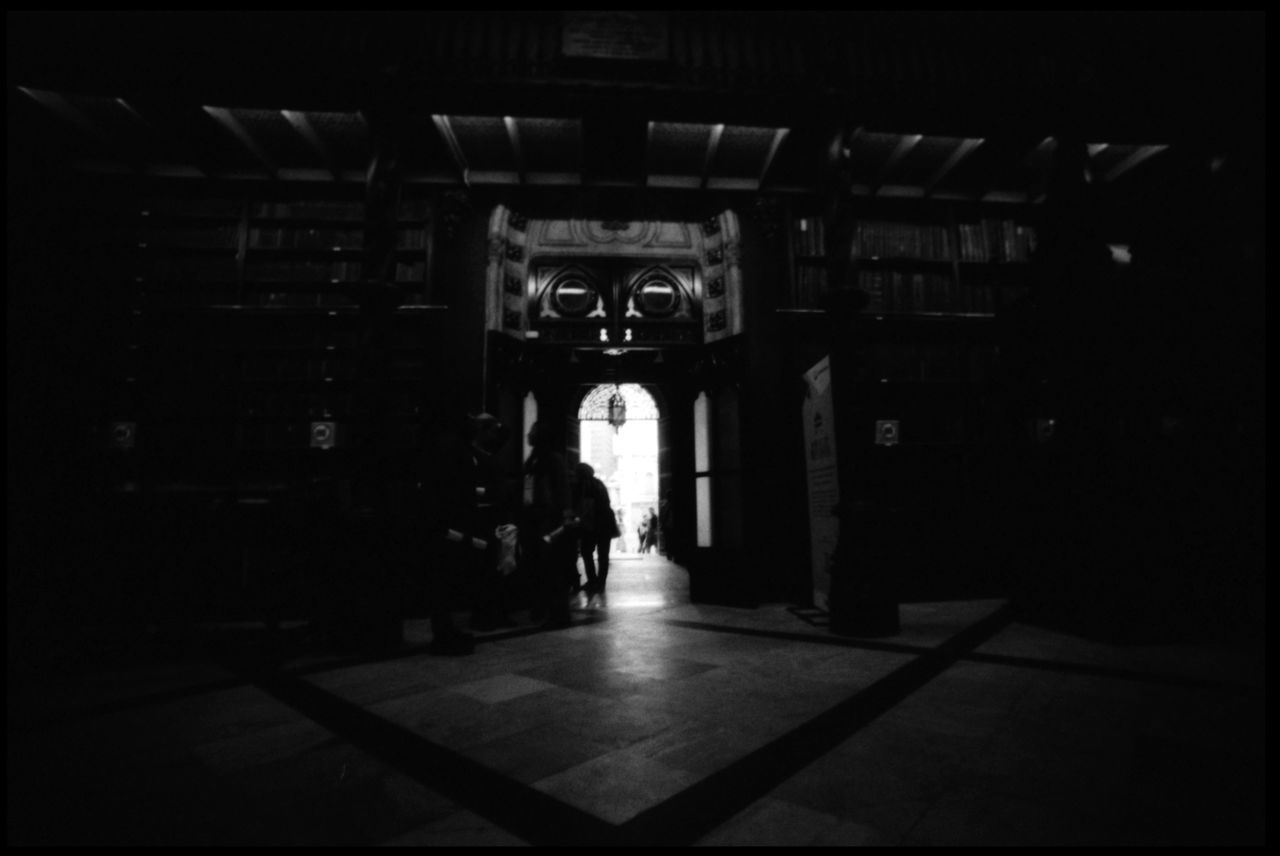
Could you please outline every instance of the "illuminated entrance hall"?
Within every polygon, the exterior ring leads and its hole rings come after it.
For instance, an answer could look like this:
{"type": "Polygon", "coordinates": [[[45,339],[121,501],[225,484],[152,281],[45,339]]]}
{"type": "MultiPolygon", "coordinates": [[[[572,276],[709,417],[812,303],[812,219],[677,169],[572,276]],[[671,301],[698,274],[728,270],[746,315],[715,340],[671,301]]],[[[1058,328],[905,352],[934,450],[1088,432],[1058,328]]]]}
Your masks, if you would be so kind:
{"type": "MultiPolygon", "coordinates": [[[[1265,16],[1260,12],[975,12],[482,10],[9,13],[10,242],[7,844],[18,846],[1224,846],[1265,844],[1265,16]],[[621,387],[638,383],[657,403],[657,498],[669,498],[665,553],[618,552],[603,595],[570,595],[567,577],[507,563],[511,622],[478,620],[469,656],[432,651],[434,614],[469,630],[497,528],[467,506],[508,504],[531,544],[561,508],[523,515],[527,431],[536,421],[555,461],[553,501],[585,453],[578,407],[600,383],[629,406],[622,427],[591,419],[610,442],[655,425],[621,387]],[[493,460],[466,452],[470,416],[484,411],[510,430],[493,460]],[[539,582],[568,601],[568,622],[542,620],[539,582]],[[435,537],[458,516],[482,525],[460,541],[435,537]]],[[[654,488],[640,465],[623,511],[647,510],[654,488]]]]}
{"type": "Polygon", "coordinates": [[[642,551],[637,530],[651,509],[656,513],[659,505],[658,482],[658,410],[652,397],[638,384],[600,385],[585,397],[579,409],[580,459],[595,468],[595,474],[608,486],[614,511],[619,513],[619,525],[622,533],[613,545],[614,552],[638,554],[642,551]],[[616,396],[623,401],[625,421],[616,426],[610,423],[610,404],[616,396]]]}
{"type": "Polygon", "coordinates": [[[671,525],[663,512],[659,475],[659,409],[652,395],[637,383],[598,385],[584,397],[578,411],[580,460],[593,466],[596,477],[606,484],[621,533],[611,544],[608,598],[582,598],[584,606],[595,608],[621,608],[680,604],[688,602],[688,576],[686,570],[668,560],[665,527],[671,525]],[[646,520],[651,512],[660,519],[651,546],[645,546],[646,520]]]}

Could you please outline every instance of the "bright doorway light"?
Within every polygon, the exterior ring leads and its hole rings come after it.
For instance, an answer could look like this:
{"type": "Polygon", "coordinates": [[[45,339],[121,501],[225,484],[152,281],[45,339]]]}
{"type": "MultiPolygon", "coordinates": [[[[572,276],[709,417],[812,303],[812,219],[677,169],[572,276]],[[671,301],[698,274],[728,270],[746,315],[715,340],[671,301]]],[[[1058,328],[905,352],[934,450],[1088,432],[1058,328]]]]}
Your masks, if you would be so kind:
{"type": "Polygon", "coordinates": [[[596,475],[608,488],[615,513],[621,512],[620,527],[622,534],[613,544],[612,552],[616,554],[636,554],[639,550],[637,529],[650,509],[656,512],[659,506],[658,410],[653,397],[638,384],[604,384],[587,395],[579,411],[579,458],[593,467],[596,475]],[[608,421],[607,402],[616,390],[626,399],[627,421],[616,430],[608,421]]]}

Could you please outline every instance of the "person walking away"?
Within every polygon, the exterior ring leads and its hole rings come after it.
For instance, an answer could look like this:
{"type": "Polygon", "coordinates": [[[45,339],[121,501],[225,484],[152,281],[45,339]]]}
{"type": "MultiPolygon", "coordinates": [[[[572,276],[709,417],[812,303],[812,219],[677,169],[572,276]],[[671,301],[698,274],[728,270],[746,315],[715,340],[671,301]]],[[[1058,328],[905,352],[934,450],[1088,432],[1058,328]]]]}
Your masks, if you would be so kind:
{"type": "Polygon", "coordinates": [[[607,487],[594,473],[594,468],[584,461],[575,467],[575,511],[579,520],[579,549],[587,579],[585,590],[589,595],[603,593],[608,573],[610,548],[613,539],[620,534],[607,487]]]}

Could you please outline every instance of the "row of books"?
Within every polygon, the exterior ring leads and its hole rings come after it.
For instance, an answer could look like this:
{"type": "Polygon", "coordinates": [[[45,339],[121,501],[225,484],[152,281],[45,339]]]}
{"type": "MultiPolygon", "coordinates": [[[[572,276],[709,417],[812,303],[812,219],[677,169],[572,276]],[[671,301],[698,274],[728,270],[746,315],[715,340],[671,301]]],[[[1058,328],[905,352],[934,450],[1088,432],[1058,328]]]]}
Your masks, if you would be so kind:
{"type": "Polygon", "coordinates": [[[362,262],[352,261],[334,261],[330,262],[306,260],[252,260],[246,267],[246,281],[252,282],[275,281],[314,282],[343,282],[361,280],[363,267],[362,262]]]}
{"type": "Polygon", "coordinates": [[[792,308],[819,309],[824,307],[825,297],[829,289],[828,270],[824,267],[802,266],[796,269],[794,284],[794,292],[792,296],[792,308]]]}
{"type": "MultiPolygon", "coordinates": [[[[245,199],[237,197],[198,197],[186,198],[166,196],[144,198],[138,201],[137,212],[140,218],[157,217],[180,219],[217,219],[240,220],[245,209],[245,199]]],[[[363,221],[365,217],[365,203],[360,200],[306,200],[274,201],[259,200],[248,203],[249,217],[268,219],[317,219],[341,221],[363,221]]],[[[425,199],[410,199],[399,202],[396,218],[403,220],[424,220],[430,215],[429,201],[425,199]]]]}
{"type": "Polygon", "coordinates": [[[397,282],[410,282],[421,283],[425,281],[426,275],[426,264],[422,261],[410,263],[397,263],[396,268],[396,274],[395,278],[397,282]]]}
{"type": "Polygon", "coordinates": [[[895,271],[867,270],[859,273],[857,286],[871,298],[865,312],[870,313],[941,313],[946,314],[967,313],[990,314],[995,312],[995,290],[991,285],[980,283],[962,287],[949,275],[929,273],[907,273],[895,271]]]}
{"type": "Polygon", "coordinates": [[[819,217],[800,217],[793,220],[792,243],[793,250],[796,254],[806,256],[820,256],[825,255],[825,224],[823,219],[819,217]]]}
{"type": "Polygon", "coordinates": [[[352,297],[340,291],[294,290],[288,291],[274,290],[270,291],[248,290],[242,293],[233,283],[223,285],[164,290],[151,295],[151,304],[158,306],[196,308],[211,306],[261,306],[311,308],[318,307],[351,307],[356,305],[352,297]]]}
{"type": "Polygon", "coordinates": [[[238,248],[239,229],[237,224],[225,224],[216,226],[175,228],[145,227],[132,232],[138,247],[143,249],[160,248],[227,249],[238,248]]]}
{"type": "MultiPolygon", "coordinates": [[[[321,200],[295,200],[291,201],[259,201],[251,204],[250,217],[268,219],[315,219],[361,221],[365,218],[365,205],[363,201],[321,200]]],[[[397,209],[397,218],[403,220],[424,220],[429,214],[429,202],[424,199],[401,200],[397,209]]]]}
{"type": "Polygon", "coordinates": [[[249,231],[249,247],[255,249],[310,249],[319,250],[342,249],[359,249],[363,244],[363,229],[332,229],[277,227],[252,227],[249,231]]]}
{"type": "Polygon", "coordinates": [[[234,282],[215,283],[189,285],[179,288],[166,288],[152,291],[148,296],[148,300],[151,305],[189,308],[196,308],[206,306],[229,305],[240,303],[239,288],[234,282]]]}
{"type": "MultiPolygon", "coordinates": [[[[348,229],[292,227],[281,226],[277,227],[252,227],[249,232],[249,247],[256,249],[287,249],[332,250],[359,249],[363,246],[364,229],[348,229]]],[[[425,249],[425,233],[421,228],[411,229],[401,229],[397,231],[397,248],[407,250],[425,249]]]]}
{"type": "Polygon", "coordinates": [[[993,350],[946,343],[891,343],[885,342],[866,350],[863,374],[865,379],[873,381],[963,381],[976,380],[991,376],[997,356],[993,350]]]}
{"type": "Polygon", "coordinates": [[[180,256],[159,256],[150,258],[147,262],[137,273],[136,280],[141,283],[174,283],[185,286],[190,283],[235,283],[238,278],[237,262],[232,255],[200,258],[188,258],[180,256]]]}
{"type": "Polygon", "coordinates": [[[294,201],[255,202],[250,209],[250,215],[256,218],[301,219],[305,218],[362,221],[365,216],[365,204],[361,201],[298,200],[294,201]]]}
{"type": "MultiPolygon", "coordinates": [[[[235,430],[235,445],[240,451],[257,452],[269,452],[274,456],[284,452],[294,451],[303,453],[333,455],[332,448],[319,451],[311,447],[311,420],[288,423],[254,423],[237,426],[235,430]]],[[[404,452],[411,452],[419,447],[415,424],[393,424],[383,427],[386,447],[404,452]]],[[[334,443],[338,449],[352,442],[344,438],[341,426],[334,443]]],[[[344,420],[338,419],[339,427],[344,420]]]]}
{"type": "Polygon", "coordinates": [[[856,227],[853,251],[854,258],[903,258],[927,260],[948,261],[952,259],[952,244],[950,232],[944,224],[921,224],[879,221],[859,221],[856,227]]]}
{"type": "Polygon", "coordinates": [[[974,223],[962,223],[958,225],[960,244],[960,260],[967,262],[1028,262],[1036,246],[1036,234],[1033,227],[1017,223],[1011,220],[985,219],[974,223]]]}
{"type": "MultiPolygon", "coordinates": [[[[136,278],[139,284],[150,285],[157,294],[167,292],[188,295],[203,293],[223,295],[236,292],[238,277],[234,260],[185,264],[180,260],[161,260],[152,264],[136,278]]],[[[291,282],[303,284],[353,282],[362,280],[363,266],[360,262],[344,261],[325,262],[286,260],[266,260],[251,262],[246,269],[246,282],[291,282]]],[[[396,263],[395,282],[423,283],[426,276],[425,261],[396,263]]]]}
{"type": "MultiPolygon", "coordinates": [[[[289,360],[248,358],[242,362],[241,378],[251,381],[303,381],[318,382],[352,380],[360,377],[360,368],[358,360],[354,358],[335,360],[289,360]]],[[[409,377],[415,374],[422,377],[426,367],[423,357],[392,360],[387,366],[387,374],[391,377],[409,377]]]]}
{"type": "Polygon", "coordinates": [[[352,359],[323,359],[307,360],[303,359],[285,360],[275,357],[260,358],[250,357],[243,360],[241,366],[242,376],[247,380],[301,380],[348,379],[357,376],[358,370],[357,362],[352,359]]]}
{"type": "Polygon", "coordinates": [[[251,292],[246,295],[243,305],[254,306],[284,307],[295,308],[330,308],[353,307],[358,305],[351,295],[338,292],[274,292],[251,292]]]}
{"type": "MultiPolygon", "coordinates": [[[[1007,219],[988,218],[975,222],[957,224],[956,234],[947,225],[877,221],[859,221],[856,226],[852,251],[854,258],[899,258],[950,262],[958,253],[960,261],[999,262],[1024,262],[1029,260],[1036,247],[1035,228],[1007,219]]],[[[796,254],[803,256],[820,256],[825,254],[825,226],[821,217],[796,218],[793,224],[792,245],[796,254]]]]}
{"type": "MultiPolygon", "coordinates": [[[[252,227],[249,231],[249,247],[253,249],[304,249],[311,250],[360,249],[363,245],[364,229],[342,229],[271,227],[252,227]]],[[[239,230],[236,224],[199,228],[146,228],[129,232],[130,236],[140,249],[237,249],[239,240],[239,230]]],[[[397,230],[397,248],[407,250],[425,249],[425,232],[418,228],[397,230]]]]}
{"type": "Polygon", "coordinates": [[[141,217],[202,218],[240,219],[243,211],[243,200],[235,197],[213,197],[193,198],[155,197],[141,200],[137,211],[141,217]]]}

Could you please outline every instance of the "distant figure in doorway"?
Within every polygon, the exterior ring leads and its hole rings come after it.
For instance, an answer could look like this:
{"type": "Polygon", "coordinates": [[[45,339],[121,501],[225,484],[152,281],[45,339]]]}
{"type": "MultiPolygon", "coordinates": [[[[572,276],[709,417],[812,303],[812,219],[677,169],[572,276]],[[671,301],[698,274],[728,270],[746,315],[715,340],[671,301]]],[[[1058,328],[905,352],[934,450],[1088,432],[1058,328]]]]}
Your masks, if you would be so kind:
{"type": "Polygon", "coordinates": [[[668,490],[663,496],[659,504],[658,550],[663,555],[670,559],[672,551],[671,532],[672,534],[671,520],[670,491],[668,490]]]}
{"type": "Polygon", "coordinates": [[[624,511],[618,508],[615,513],[618,532],[616,548],[621,553],[625,553],[629,552],[628,545],[628,540],[626,534],[626,523],[624,511]]]}
{"type": "Polygon", "coordinates": [[[570,623],[568,598],[571,583],[576,577],[576,516],[571,508],[563,455],[556,450],[546,432],[535,422],[528,431],[527,438],[531,451],[524,464],[524,486],[519,532],[521,562],[529,569],[534,589],[532,614],[535,620],[545,619],[545,627],[564,627],[570,623]]]}
{"type": "Polygon", "coordinates": [[[642,554],[647,552],[647,544],[648,528],[649,524],[647,516],[642,516],[641,521],[637,529],[637,553],[642,554]]]}
{"type": "Polygon", "coordinates": [[[579,549],[587,579],[585,590],[589,595],[603,593],[608,573],[610,548],[613,539],[620,534],[607,487],[594,473],[594,468],[584,461],[575,467],[574,508],[578,518],[579,549]]]}
{"type": "Polygon", "coordinates": [[[645,554],[653,552],[658,542],[660,524],[658,516],[654,509],[650,507],[645,519],[645,537],[643,551],[645,554]]]}

